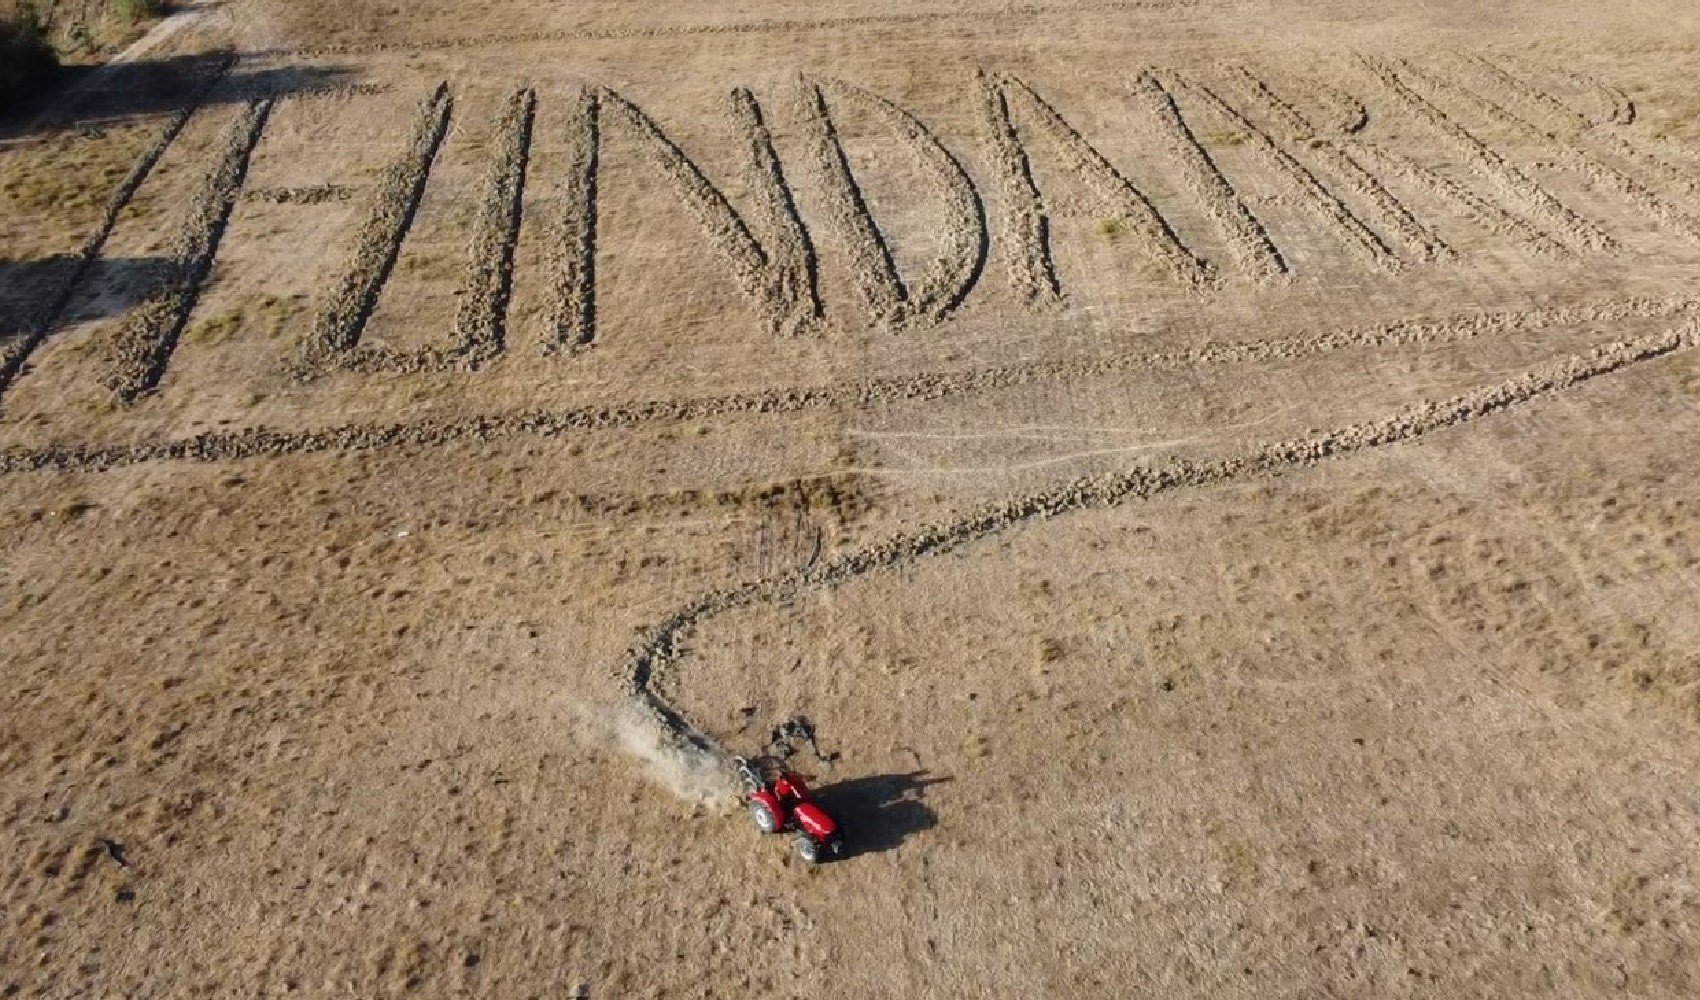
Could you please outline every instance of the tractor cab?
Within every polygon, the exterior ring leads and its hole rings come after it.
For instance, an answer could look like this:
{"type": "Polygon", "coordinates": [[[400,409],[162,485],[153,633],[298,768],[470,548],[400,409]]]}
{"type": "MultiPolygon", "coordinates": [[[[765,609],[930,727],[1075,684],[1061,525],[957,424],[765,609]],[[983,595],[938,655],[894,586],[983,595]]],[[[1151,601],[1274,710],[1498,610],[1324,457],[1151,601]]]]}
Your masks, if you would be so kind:
{"type": "Polygon", "coordinates": [[[744,800],[754,823],[762,833],[773,833],[787,830],[796,831],[795,844],[798,854],[806,863],[815,864],[824,856],[837,856],[843,852],[843,838],[836,821],[815,801],[804,778],[788,768],[783,760],[770,756],[735,759],[739,776],[744,786],[744,800]]]}

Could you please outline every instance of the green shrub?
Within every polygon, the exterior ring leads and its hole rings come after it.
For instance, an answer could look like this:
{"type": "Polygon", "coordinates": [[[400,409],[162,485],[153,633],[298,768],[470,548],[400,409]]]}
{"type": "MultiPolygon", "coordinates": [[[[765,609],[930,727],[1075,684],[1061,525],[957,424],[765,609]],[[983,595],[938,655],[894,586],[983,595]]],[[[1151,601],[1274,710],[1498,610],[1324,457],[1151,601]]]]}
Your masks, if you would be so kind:
{"type": "Polygon", "coordinates": [[[0,116],[45,87],[59,65],[57,57],[47,38],[42,20],[34,8],[0,4],[0,116]]]}
{"type": "Polygon", "coordinates": [[[162,0],[111,0],[112,15],[123,24],[131,25],[160,16],[163,12],[162,0]]]}

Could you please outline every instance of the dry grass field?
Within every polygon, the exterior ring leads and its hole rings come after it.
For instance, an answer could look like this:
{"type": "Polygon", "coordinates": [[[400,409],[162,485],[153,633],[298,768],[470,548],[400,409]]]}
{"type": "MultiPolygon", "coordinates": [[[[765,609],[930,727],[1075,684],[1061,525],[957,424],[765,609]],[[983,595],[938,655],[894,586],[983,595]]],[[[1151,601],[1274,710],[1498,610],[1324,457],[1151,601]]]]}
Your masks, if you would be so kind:
{"type": "Polygon", "coordinates": [[[0,126],[0,995],[27,997],[1693,997],[1700,990],[1700,168],[1700,12],[1688,3],[1240,0],[723,2],[688,5],[203,0],[38,116],[0,126]],[[848,857],[809,868],[736,807],[727,762],[801,715],[820,737],[794,759],[848,830],[848,857]]]}

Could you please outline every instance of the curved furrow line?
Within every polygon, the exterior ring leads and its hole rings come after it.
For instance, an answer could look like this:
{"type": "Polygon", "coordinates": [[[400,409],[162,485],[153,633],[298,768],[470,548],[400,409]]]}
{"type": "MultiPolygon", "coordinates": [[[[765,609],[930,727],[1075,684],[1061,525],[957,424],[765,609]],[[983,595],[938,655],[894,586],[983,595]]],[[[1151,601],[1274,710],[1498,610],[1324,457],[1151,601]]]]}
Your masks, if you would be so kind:
{"type": "Polygon", "coordinates": [[[155,388],[163,376],[183,329],[200,298],[255,151],[273,107],[271,98],[246,104],[228,130],[224,148],[172,238],[173,254],[168,273],[121,325],[110,347],[113,357],[108,371],[101,376],[101,384],[126,405],[155,388]]]}
{"type": "Polygon", "coordinates": [[[1426,189],[1433,195],[1452,204],[1479,228],[1490,235],[1512,239],[1531,253],[1549,256],[1564,256],[1570,253],[1569,249],[1541,229],[1505,210],[1497,204],[1479,196],[1461,184],[1401,154],[1369,141],[1358,139],[1340,147],[1360,153],[1377,164],[1388,174],[1405,179],[1426,189]]]}
{"type": "Polygon", "coordinates": [[[491,441],[525,436],[548,438],[578,433],[748,415],[776,415],[831,408],[865,409],[959,397],[1029,385],[1139,372],[1179,371],[1198,367],[1292,360],[1351,351],[1465,343],[1485,336],[1506,336],[1559,326],[1688,315],[1700,311],[1700,300],[1627,298],[1580,305],[1384,323],[1292,338],[1216,342],[1191,350],[1171,352],[1129,352],[1085,360],[1043,361],[977,369],[929,372],[906,376],[687,399],[481,415],[458,419],[381,424],[357,423],[305,431],[257,427],[134,444],[15,446],[0,450],[0,475],[37,471],[94,471],[168,461],[209,463],[304,454],[438,447],[462,441],[491,441]]]}
{"type": "Polygon", "coordinates": [[[1634,101],[1621,89],[1590,75],[1575,70],[1555,70],[1558,76],[1569,80],[1582,89],[1592,91],[1609,110],[1603,120],[1594,120],[1594,124],[1610,124],[1624,126],[1634,124],[1638,113],[1634,101]]]}
{"type": "Polygon", "coordinates": [[[101,221],[85,240],[75,256],[74,263],[57,288],[44,301],[34,316],[18,324],[26,331],[24,335],[0,347],[0,400],[19,376],[28,360],[52,332],[88,270],[99,257],[124,211],[165,153],[176,140],[216,84],[225,77],[236,60],[230,56],[214,66],[183,107],[174,113],[153,143],[141,155],[109,197],[101,221]]]}
{"type": "Polygon", "coordinates": [[[778,575],[702,594],[642,631],[618,670],[629,694],[675,738],[722,761],[728,756],[718,743],[657,691],[689,655],[689,639],[704,623],[729,613],[759,605],[785,604],[810,593],[834,589],[873,573],[899,569],[931,557],[959,551],[979,541],[1025,525],[1084,510],[1110,508],[1172,492],[1277,476],[1381,447],[1409,442],[1553,395],[1597,377],[1700,343],[1700,329],[1692,320],[1676,329],[1647,337],[1600,346],[1589,353],[1541,366],[1513,379],[1443,400],[1421,403],[1383,418],[1349,425],[1304,438],[1258,445],[1234,457],[1212,461],[1173,460],[1167,464],[1080,479],[1059,487],[998,501],[953,520],[926,526],[778,575]]]}
{"type": "Polygon", "coordinates": [[[983,269],[989,247],[987,223],[983,204],[966,170],[926,125],[909,112],[875,93],[838,80],[825,80],[820,83],[840,100],[852,101],[875,112],[907,143],[910,153],[927,175],[926,185],[945,209],[945,246],[920,279],[908,285],[909,290],[894,320],[899,324],[940,321],[959,306],[976,283],[983,269]]]}

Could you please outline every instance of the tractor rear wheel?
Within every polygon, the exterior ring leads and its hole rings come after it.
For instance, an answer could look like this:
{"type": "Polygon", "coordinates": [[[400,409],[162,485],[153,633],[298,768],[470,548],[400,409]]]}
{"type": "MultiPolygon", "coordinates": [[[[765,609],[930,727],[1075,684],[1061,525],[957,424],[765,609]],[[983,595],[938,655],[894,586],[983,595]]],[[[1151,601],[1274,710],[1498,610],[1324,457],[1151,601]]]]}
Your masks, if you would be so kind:
{"type": "Polygon", "coordinates": [[[799,833],[795,840],[796,851],[800,859],[808,865],[814,865],[818,863],[820,858],[820,844],[813,838],[805,833],[799,833]]]}
{"type": "Polygon", "coordinates": [[[780,828],[780,821],[771,809],[765,804],[759,801],[749,803],[748,808],[751,818],[759,830],[764,834],[771,834],[777,832],[780,828]]]}

